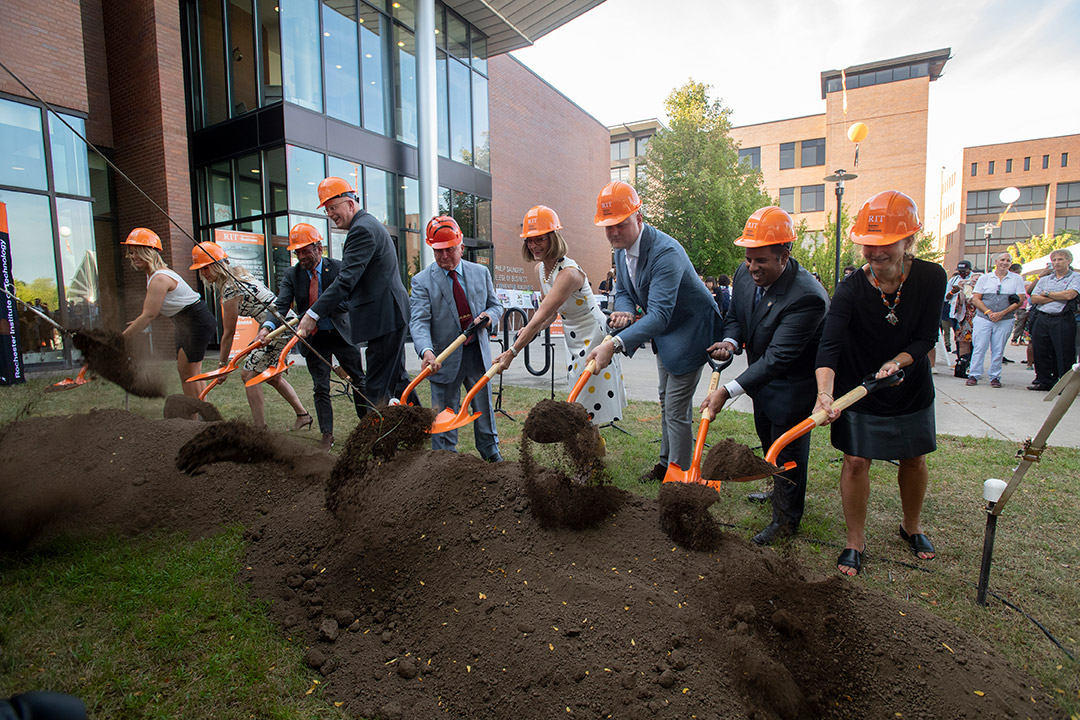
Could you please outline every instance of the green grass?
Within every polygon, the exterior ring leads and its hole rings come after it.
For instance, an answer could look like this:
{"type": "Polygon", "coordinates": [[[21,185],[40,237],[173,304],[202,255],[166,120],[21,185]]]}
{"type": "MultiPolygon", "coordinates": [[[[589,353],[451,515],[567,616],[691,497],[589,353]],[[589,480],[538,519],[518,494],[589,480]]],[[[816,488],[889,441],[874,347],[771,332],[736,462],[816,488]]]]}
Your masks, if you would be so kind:
{"type": "MultiPolygon", "coordinates": [[[[345,717],[312,689],[314,676],[301,664],[299,645],[282,637],[234,578],[244,553],[240,530],[233,528],[216,537],[194,543],[172,536],[55,543],[29,556],[0,559],[0,696],[29,688],[53,688],[81,695],[100,717],[345,717]]],[[[892,464],[874,463],[867,525],[868,553],[862,576],[852,580],[922,607],[990,644],[1053,691],[1064,714],[1080,718],[1080,665],[1054,646],[1030,620],[992,597],[988,608],[974,604],[985,523],[981,486],[986,477],[1010,478],[1016,446],[995,439],[940,436],[938,451],[928,456],[930,486],[922,523],[940,551],[933,563],[916,561],[896,534],[901,509],[892,464]]],[[[990,588],[1043,624],[1074,655],[1080,654],[1080,533],[1080,450],[1050,448],[1028,474],[999,520],[990,588]]],[[[840,454],[829,445],[827,430],[813,435],[806,511],[799,536],[775,548],[820,575],[831,575],[845,536],[838,486],[840,454]]],[[[648,497],[657,494],[658,484],[639,485],[636,477],[658,460],[659,404],[633,401],[620,425],[633,436],[605,428],[611,477],[617,486],[648,497]]],[[[23,416],[83,413],[94,407],[124,408],[124,392],[102,381],[63,393],[43,393],[48,381],[36,379],[25,385],[1,389],[0,423],[23,416]]],[[[713,509],[717,519],[748,539],[770,520],[770,508],[746,502],[745,494],[766,484],[725,484],[713,509]]],[[[549,393],[506,386],[502,406],[514,420],[498,415],[502,454],[508,460],[517,460],[522,423],[530,407],[549,393]]],[[[752,447],[758,445],[749,414],[724,412],[711,424],[710,441],[731,437],[752,447]]],[[[209,396],[227,418],[250,418],[240,383],[231,380],[209,396]]],[[[273,429],[291,425],[292,410],[267,388],[267,419],[273,429]]],[[[346,398],[334,398],[338,447],[356,422],[346,398]]],[[[162,401],[129,399],[132,413],[160,418],[162,401]]],[[[289,377],[310,411],[310,378],[301,370],[289,377]]],[[[461,452],[474,450],[471,430],[459,432],[461,452]]],[[[302,442],[316,444],[318,431],[298,434],[302,442]]],[[[180,391],[173,371],[171,393],[180,391]]]]}

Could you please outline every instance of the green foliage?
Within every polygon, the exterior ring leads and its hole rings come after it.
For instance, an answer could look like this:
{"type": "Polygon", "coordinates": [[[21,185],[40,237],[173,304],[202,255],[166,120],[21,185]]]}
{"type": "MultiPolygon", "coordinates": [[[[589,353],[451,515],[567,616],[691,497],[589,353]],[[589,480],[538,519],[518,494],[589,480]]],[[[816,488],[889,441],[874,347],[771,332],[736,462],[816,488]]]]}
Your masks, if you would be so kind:
{"type": "MultiPolygon", "coordinates": [[[[830,213],[826,217],[825,229],[821,231],[814,231],[809,229],[805,219],[801,220],[796,228],[796,240],[793,246],[792,254],[799,263],[808,270],[817,273],[829,293],[833,292],[835,285],[836,225],[835,217],[830,213]]],[[[841,225],[840,266],[841,270],[848,265],[860,266],[862,262],[859,249],[848,238],[852,220],[847,206],[841,205],[841,225]]]]}
{"type": "Polygon", "coordinates": [[[711,86],[690,81],[671,92],[665,102],[671,128],[661,130],[650,140],[646,156],[644,187],[639,187],[649,223],[681,242],[698,272],[715,275],[734,272],[743,255],[732,243],[741,233],[747,218],[757,209],[771,203],[763,189],[761,172],[739,164],[737,147],[730,137],[730,110],[718,99],[710,99],[711,86]]]}
{"type": "Polygon", "coordinates": [[[929,262],[940,263],[945,253],[936,249],[936,237],[934,233],[929,233],[919,233],[916,239],[916,244],[914,250],[915,257],[929,262]]]}
{"type": "Polygon", "coordinates": [[[1051,235],[1045,234],[1033,236],[1027,241],[1019,241],[1013,245],[1008,246],[1008,250],[1016,262],[1023,264],[1047,255],[1054,250],[1071,246],[1080,241],[1080,237],[1068,230],[1058,235],[1051,235]]]}
{"type": "Polygon", "coordinates": [[[57,285],[54,279],[45,277],[35,279],[29,283],[16,279],[14,283],[16,297],[31,305],[35,299],[40,299],[47,304],[50,310],[56,310],[59,306],[59,298],[57,285]]]}

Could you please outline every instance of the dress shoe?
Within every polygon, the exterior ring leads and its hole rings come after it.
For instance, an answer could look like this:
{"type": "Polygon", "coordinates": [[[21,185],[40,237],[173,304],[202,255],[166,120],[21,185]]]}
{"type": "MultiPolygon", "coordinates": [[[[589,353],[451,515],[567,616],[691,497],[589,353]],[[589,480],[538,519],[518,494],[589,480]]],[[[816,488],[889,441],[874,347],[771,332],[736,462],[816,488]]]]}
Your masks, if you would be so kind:
{"type": "Polygon", "coordinates": [[[770,502],[772,497],[772,491],[762,491],[760,492],[752,492],[747,495],[747,500],[751,502],[762,503],[770,502]]]}
{"type": "Polygon", "coordinates": [[[971,386],[976,386],[978,383],[978,377],[969,376],[966,381],[964,385],[971,386]]]}
{"type": "Polygon", "coordinates": [[[1046,392],[1050,390],[1051,386],[1039,384],[1033,384],[1026,387],[1028,391],[1037,391],[1046,392]]]}
{"type": "Polygon", "coordinates": [[[334,444],[334,434],[329,432],[327,433],[323,433],[319,445],[319,449],[324,452],[330,452],[330,451],[334,444]]]}
{"type": "Polygon", "coordinates": [[[502,458],[500,453],[496,452],[496,453],[488,457],[484,458],[485,462],[494,463],[498,463],[503,462],[503,458],[502,458]]]}
{"type": "Polygon", "coordinates": [[[662,481],[667,471],[668,466],[662,463],[657,463],[651,470],[639,476],[639,482],[646,483],[644,482],[662,481]]]}
{"type": "Polygon", "coordinates": [[[1001,388],[1002,386],[1000,379],[996,378],[992,378],[990,382],[990,388],[1001,388]]]}
{"type": "Polygon", "coordinates": [[[793,536],[798,528],[789,525],[783,524],[773,521],[752,538],[752,542],[760,546],[770,545],[776,540],[793,536]]]}

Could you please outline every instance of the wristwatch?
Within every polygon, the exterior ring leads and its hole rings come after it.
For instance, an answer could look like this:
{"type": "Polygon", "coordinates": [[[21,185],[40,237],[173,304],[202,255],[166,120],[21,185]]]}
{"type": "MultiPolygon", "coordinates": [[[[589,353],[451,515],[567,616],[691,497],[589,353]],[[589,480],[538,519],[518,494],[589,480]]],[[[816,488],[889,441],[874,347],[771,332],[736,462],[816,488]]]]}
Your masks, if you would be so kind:
{"type": "Polygon", "coordinates": [[[624,344],[620,337],[614,336],[611,341],[613,345],[614,352],[619,353],[624,353],[624,344]]]}

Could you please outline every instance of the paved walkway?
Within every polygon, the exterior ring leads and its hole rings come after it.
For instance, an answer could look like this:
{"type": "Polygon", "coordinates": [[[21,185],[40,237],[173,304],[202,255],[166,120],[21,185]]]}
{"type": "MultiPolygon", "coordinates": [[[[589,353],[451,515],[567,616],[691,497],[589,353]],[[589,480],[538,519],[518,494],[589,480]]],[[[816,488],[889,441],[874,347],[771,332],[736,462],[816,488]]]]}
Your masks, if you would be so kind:
{"type": "MultiPolygon", "coordinates": [[[[955,378],[949,365],[955,356],[944,353],[944,346],[939,343],[935,380],[937,392],[937,429],[939,433],[959,436],[992,437],[1020,443],[1037,432],[1053,406],[1053,402],[1043,402],[1047,394],[1025,390],[1035,373],[1020,362],[1026,358],[1026,347],[1007,346],[1006,357],[1016,362],[1005,365],[1002,378],[1003,388],[990,388],[986,377],[977,386],[967,387],[963,379],[955,378]]],[[[635,400],[657,401],[655,357],[648,350],[641,350],[631,359],[623,358],[623,371],[628,397],[635,400]]],[[[1080,448],[1080,401],[1050,435],[1049,445],[1080,448]]],[[[502,379],[505,384],[546,389],[551,387],[551,371],[541,377],[532,376],[525,368],[523,353],[502,379]]],[[[554,339],[556,364],[555,395],[564,397],[568,390],[562,369],[564,348],[561,339],[554,339]]],[[[538,370],[543,366],[543,344],[538,338],[530,347],[531,364],[538,370]]],[[[724,375],[724,379],[734,378],[745,366],[745,355],[738,357],[724,375]]],[[[409,345],[406,350],[408,371],[414,376],[419,370],[419,361],[409,345]]],[[[741,396],[728,408],[752,413],[751,400],[741,396]]],[[[694,401],[699,402],[707,392],[709,373],[704,371],[694,401]]]]}

